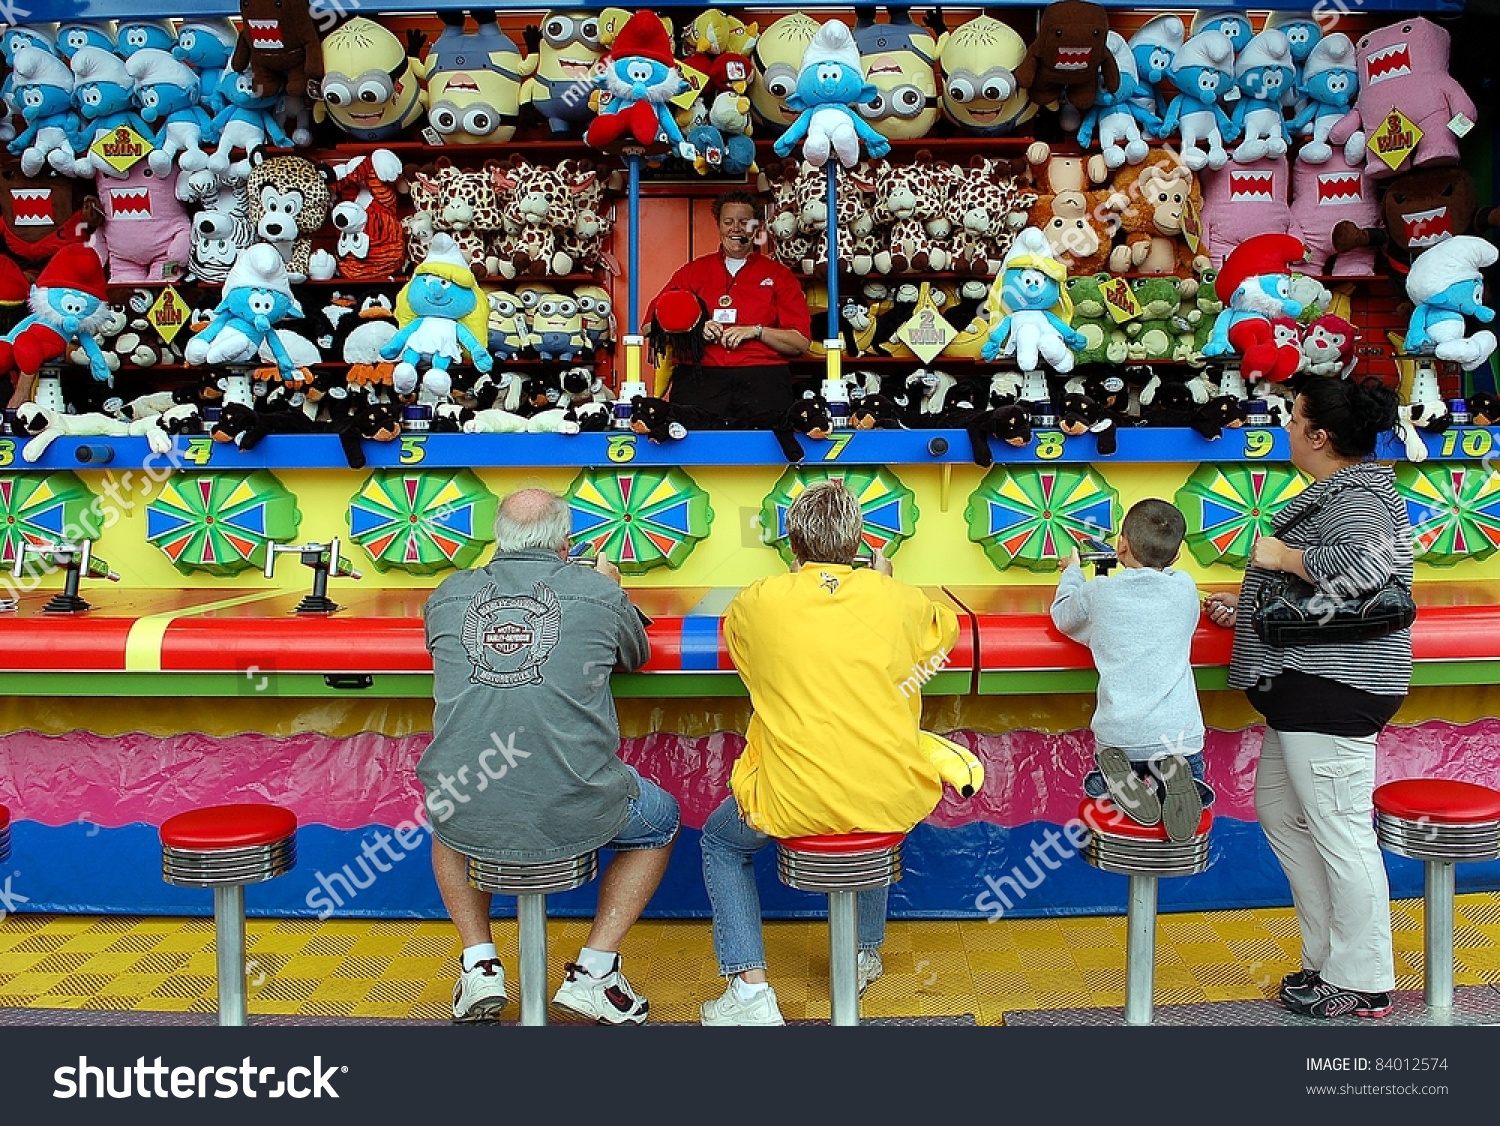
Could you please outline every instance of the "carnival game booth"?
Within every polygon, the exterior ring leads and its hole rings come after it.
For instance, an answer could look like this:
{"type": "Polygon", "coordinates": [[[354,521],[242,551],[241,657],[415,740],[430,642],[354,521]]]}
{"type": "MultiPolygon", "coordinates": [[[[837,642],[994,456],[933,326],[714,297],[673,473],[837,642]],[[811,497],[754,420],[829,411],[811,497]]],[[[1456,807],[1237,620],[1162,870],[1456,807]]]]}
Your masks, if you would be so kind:
{"type": "MultiPolygon", "coordinates": [[[[1073,818],[1093,743],[1087,729],[1095,683],[1087,650],[1061,637],[1047,618],[1059,560],[1085,537],[1108,537],[1136,499],[1172,498],[1188,518],[1183,566],[1206,592],[1235,586],[1254,538],[1303,486],[1271,415],[1239,411],[1210,426],[1193,404],[1149,427],[1072,425],[1032,408],[1022,429],[972,435],[925,401],[980,371],[985,311],[963,282],[989,279],[990,243],[980,273],[936,268],[906,247],[885,272],[873,260],[900,243],[888,222],[871,258],[829,275],[794,259],[813,299],[840,308],[827,282],[856,286],[868,306],[827,338],[842,344],[797,366],[813,380],[857,366],[859,390],[911,382],[919,404],[907,427],[790,436],[803,459],[789,464],[784,434],[698,431],[665,443],[628,429],[573,433],[440,433],[441,402],[402,402],[400,434],[270,433],[247,447],[190,428],[17,436],[0,439],[0,549],[17,607],[0,615],[0,680],[7,734],[0,741],[0,803],[10,807],[19,890],[33,911],[201,913],[202,898],[161,883],[158,826],[176,812],[208,804],[266,800],[291,809],[299,821],[297,870],[257,891],[252,908],[275,914],[440,915],[413,766],[431,735],[431,667],[423,646],[421,604],[445,573],[486,559],[497,498],[533,482],[569,496],[576,535],[620,566],[633,601],[649,619],[653,658],[641,672],[613,677],[627,760],[679,797],[685,834],[651,911],[672,917],[707,914],[694,838],[723,792],[748,719],[748,705],[721,638],[721,616],[736,590],[787,565],[783,514],[808,483],[839,477],[861,497],[866,542],[959,615],[961,641],[940,668],[912,670],[927,726],[966,744],[986,762],[986,784],[971,801],[946,800],[908,839],[895,913],[954,917],[1119,911],[1122,883],[1078,860],[1039,869],[1035,850],[1073,818]],[[905,328],[925,302],[955,319],[940,346],[905,328]]],[[[305,154],[373,166],[349,193],[369,211],[382,196],[377,146],[410,169],[394,213],[452,218],[484,163],[594,161],[592,184],[611,182],[591,245],[505,258],[479,209],[449,235],[484,234],[477,253],[502,296],[534,300],[596,287],[616,310],[632,309],[682,262],[717,245],[707,204],[728,183],[754,183],[785,213],[785,178],[760,184],[746,170],[635,167],[634,189],[581,141],[584,120],[526,121],[511,138],[458,145],[441,122],[403,109],[370,141],[337,115],[337,84],[324,74],[324,108],[305,154]]],[[[1484,783],[1496,777],[1500,490],[1489,466],[1498,430],[1460,423],[1436,434],[1413,427],[1388,442],[1418,550],[1415,688],[1381,743],[1379,781],[1421,775],[1484,783]]],[[[1193,646],[1208,732],[1208,780],[1219,793],[1209,870],[1162,889],[1167,908],[1227,908],[1287,902],[1286,884],[1253,819],[1257,715],[1225,685],[1231,635],[1204,623],[1193,646]]],[[[1069,276],[1110,289],[1110,253],[1123,247],[1136,313],[1099,310],[1096,362],[1118,373],[1129,362],[1157,387],[1232,376],[1234,365],[1193,353],[1190,337],[1215,317],[1208,274],[1132,270],[1127,235],[1105,236],[1102,263],[1069,276]]],[[[1337,360],[1400,383],[1417,404],[1456,398],[1494,386],[1483,365],[1468,374],[1402,358],[1392,273],[1382,256],[1361,273],[1311,272],[1322,309],[1359,330],[1358,350],[1337,360]]],[[[582,360],[602,384],[650,376],[628,331],[592,339],[577,326],[509,352],[498,301],[488,350],[513,376],[478,412],[515,387],[540,397],[529,417],[564,412],[561,372],[582,360]]],[[[333,278],[295,283],[302,307],[331,309],[297,378],[264,380],[277,395],[367,362],[347,341],[381,313],[337,228],[321,222],[298,238],[336,262],[333,278]]],[[[203,371],[172,358],[171,317],[201,325],[217,291],[173,276],[128,283],[149,297],[143,340],[114,348],[119,397],[196,385],[203,371]]],[[[1008,98],[999,130],[966,129],[953,114],[893,140],[894,167],[1024,158],[1057,115],[1008,98]]],[[[1009,171],[1012,208],[1078,191],[1037,180],[1085,158],[1066,129],[1032,168],[1009,171]]],[[[359,18],[436,38],[444,25],[395,2],[359,18]]],[[[815,910],[765,872],[761,885],[771,913],[815,910]]],[[[722,27],[741,44],[782,15],[749,11],[722,27]]],[[[1418,894],[1420,865],[1392,859],[1394,895],[1418,894]]],[[[1348,18],[1351,37],[1398,17],[1368,3],[1348,18]]],[[[1462,889],[1500,887],[1500,864],[1466,866],[1462,889]]],[[[1110,7],[1110,27],[1134,33],[1159,13],[1110,7]]],[[[406,243],[383,288],[398,290],[422,256],[406,243]]],[[[543,13],[503,11],[499,26],[519,41],[543,13]]],[[[1036,33],[1036,8],[1000,12],[1024,43],[1036,33]]],[[[71,13],[87,24],[133,15],[96,0],[71,13]]],[[[557,896],[556,911],[588,912],[593,892],[557,896]]],[[[751,136],[767,165],[774,133],[763,116],[751,136]]],[[[1478,133],[1464,143],[1471,164],[1489,157],[1478,133]]],[[[956,8],[944,14],[955,29],[980,13],[956,8]]],[[[229,14],[207,2],[186,17],[229,14]]],[[[292,185],[261,184],[278,201],[292,185]]]]}

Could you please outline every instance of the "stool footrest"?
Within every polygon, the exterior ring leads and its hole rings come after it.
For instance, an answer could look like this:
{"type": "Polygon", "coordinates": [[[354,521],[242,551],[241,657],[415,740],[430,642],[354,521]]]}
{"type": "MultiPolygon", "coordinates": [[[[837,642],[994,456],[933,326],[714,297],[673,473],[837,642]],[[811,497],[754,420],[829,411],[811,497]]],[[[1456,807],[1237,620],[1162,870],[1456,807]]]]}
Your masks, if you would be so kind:
{"type": "Polygon", "coordinates": [[[583,855],[533,864],[491,861],[472,857],[468,858],[468,882],[476,889],[494,894],[517,895],[548,894],[572,890],[594,879],[598,872],[598,852],[592,851],[583,855]]]}
{"type": "Polygon", "coordinates": [[[1155,841],[1132,837],[1124,837],[1093,831],[1082,849],[1083,858],[1090,864],[1102,870],[1128,875],[1145,875],[1161,877],[1185,876],[1201,873],[1209,866],[1210,850],[1208,833],[1182,842],[1155,841]]]}
{"type": "Polygon", "coordinates": [[[781,844],[778,848],[778,875],[783,883],[795,889],[818,893],[865,890],[888,886],[902,878],[902,850],[900,845],[857,853],[824,853],[800,851],[781,844]]]}
{"type": "Polygon", "coordinates": [[[1479,862],[1500,859],[1500,821],[1478,822],[1463,824],[1412,819],[1377,811],[1376,820],[1377,837],[1381,847],[1396,854],[1419,860],[1437,860],[1455,862],[1479,862]]]}

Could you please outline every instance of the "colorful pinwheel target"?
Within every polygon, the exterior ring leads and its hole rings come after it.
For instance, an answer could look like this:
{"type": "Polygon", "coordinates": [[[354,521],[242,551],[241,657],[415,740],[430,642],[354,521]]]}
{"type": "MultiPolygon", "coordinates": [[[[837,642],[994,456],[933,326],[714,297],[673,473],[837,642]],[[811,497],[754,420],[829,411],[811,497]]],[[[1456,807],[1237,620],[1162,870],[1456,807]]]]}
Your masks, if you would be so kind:
{"type": "Polygon", "coordinates": [[[471,470],[461,469],[451,472],[433,471],[410,473],[400,470],[374,471],[350,502],[346,516],[352,540],[366,549],[377,571],[401,570],[414,575],[431,575],[446,569],[463,569],[474,565],[492,540],[497,499],[471,470]]]}
{"type": "Polygon", "coordinates": [[[1247,566],[1252,544],[1259,535],[1270,535],[1272,517],[1305,488],[1308,479],[1290,466],[1226,465],[1200,465],[1175,495],[1175,502],[1186,520],[1186,544],[1197,561],[1206,566],[1219,563],[1242,569],[1247,566]]]}
{"type": "Polygon", "coordinates": [[[895,474],[883,467],[862,467],[847,469],[796,466],[788,468],[764,500],[760,516],[762,541],[775,547],[788,564],[793,560],[786,529],[786,514],[793,502],[808,486],[827,480],[841,480],[858,499],[863,519],[861,536],[867,548],[880,550],[888,557],[894,556],[904,541],[914,533],[919,513],[912,490],[906,487],[895,474]]]}
{"type": "Polygon", "coordinates": [[[185,575],[201,573],[227,577],[264,565],[267,542],[285,542],[295,537],[301,520],[295,497],[268,471],[258,470],[247,473],[211,473],[172,476],[147,509],[147,540],[162,551],[177,570],[185,575]]]}
{"type": "Polygon", "coordinates": [[[572,481],[567,494],[572,512],[572,533],[575,543],[589,542],[601,556],[616,564],[624,574],[640,575],[661,567],[678,569],[708,532],[714,516],[707,493],[682,468],[585,469],[572,481]]]}
{"type": "Polygon", "coordinates": [[[0,475],[0,514],[4,521],[0,537],[0,562],[7,571],[13,566],[22,544],[54,543],[71,539],[80,534],[91,540],[97,540],[102,519],[99,513],[89,514],[97,496],[72,472],[62,471],[46,474],[0,475]]]}
{"type": "Polygon", "coordinates": [[[965,514],[971,541],[980,544],[992,563],[1001,570],[1017,565],[1036,572],[1055,571],[1059,558],[1065,558],[1083,536],[1106,536],[1118,525],[1119,495],[1091,468],[1079,466],[1015,467],[994,466],[971,495],[965,514]]]}
{"type": "Polygon", "coordinates": [[[1417,559],[1439,567],[1452,566],[1465,559],[1482,560],[1500,548],[1500,480],[1488,467],[1454,462],[1399,465],[1396,470],[1397,491],[1406,503],[1417,559]]]}

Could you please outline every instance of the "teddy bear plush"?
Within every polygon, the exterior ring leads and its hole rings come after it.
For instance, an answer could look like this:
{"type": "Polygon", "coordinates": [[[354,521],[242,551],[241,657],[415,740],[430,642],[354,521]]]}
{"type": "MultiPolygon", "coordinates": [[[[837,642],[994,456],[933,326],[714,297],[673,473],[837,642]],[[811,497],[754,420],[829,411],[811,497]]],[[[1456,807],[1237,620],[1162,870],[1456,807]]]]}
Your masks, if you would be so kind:
{"type": "Polygon", "coordinates": [[[1107,45],[1108,17],[1106,9],[1085,0],[1054,0],[1042,10],[1039,30],[1015,74],[1017,84],[1029,92],[1032,101],[1042,105],[1053,105],[1065,96],[1069,104],[1080,113],[1091,108],[1100,89],[1112,94],[1119,90],[1120,82],[1119,68],[1107,45]]]}

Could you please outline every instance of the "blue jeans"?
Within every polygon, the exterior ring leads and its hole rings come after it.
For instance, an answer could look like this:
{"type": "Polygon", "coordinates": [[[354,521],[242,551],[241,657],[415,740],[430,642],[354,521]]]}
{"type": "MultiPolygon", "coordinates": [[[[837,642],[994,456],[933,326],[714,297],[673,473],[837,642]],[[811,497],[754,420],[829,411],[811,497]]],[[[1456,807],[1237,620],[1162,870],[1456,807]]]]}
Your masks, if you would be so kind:
{"type": "Polygon", "coordinates": [[[618,851],[653,850],[664,848],[676,838],[680,824],[680,812],[676,799],[656,784],[642,777],[635,768],[626,764],[639,785],[640,797],[629,800],[629,819],[606,847],[618,851]]]}
{"type": "MultiPolygon", "coordinates": [[[[732,793],[708,818],[702,832],[703,871],[713,915],[713,939],[722,977],[766,967],[760,904],[753,865],[754,855],[773,841],[771,837],[747,826],[732,793]]],[[[861,950],[877,950],[884,942],[889,888],[885,887],[858,892],[858,945],[861,950]]]]}

